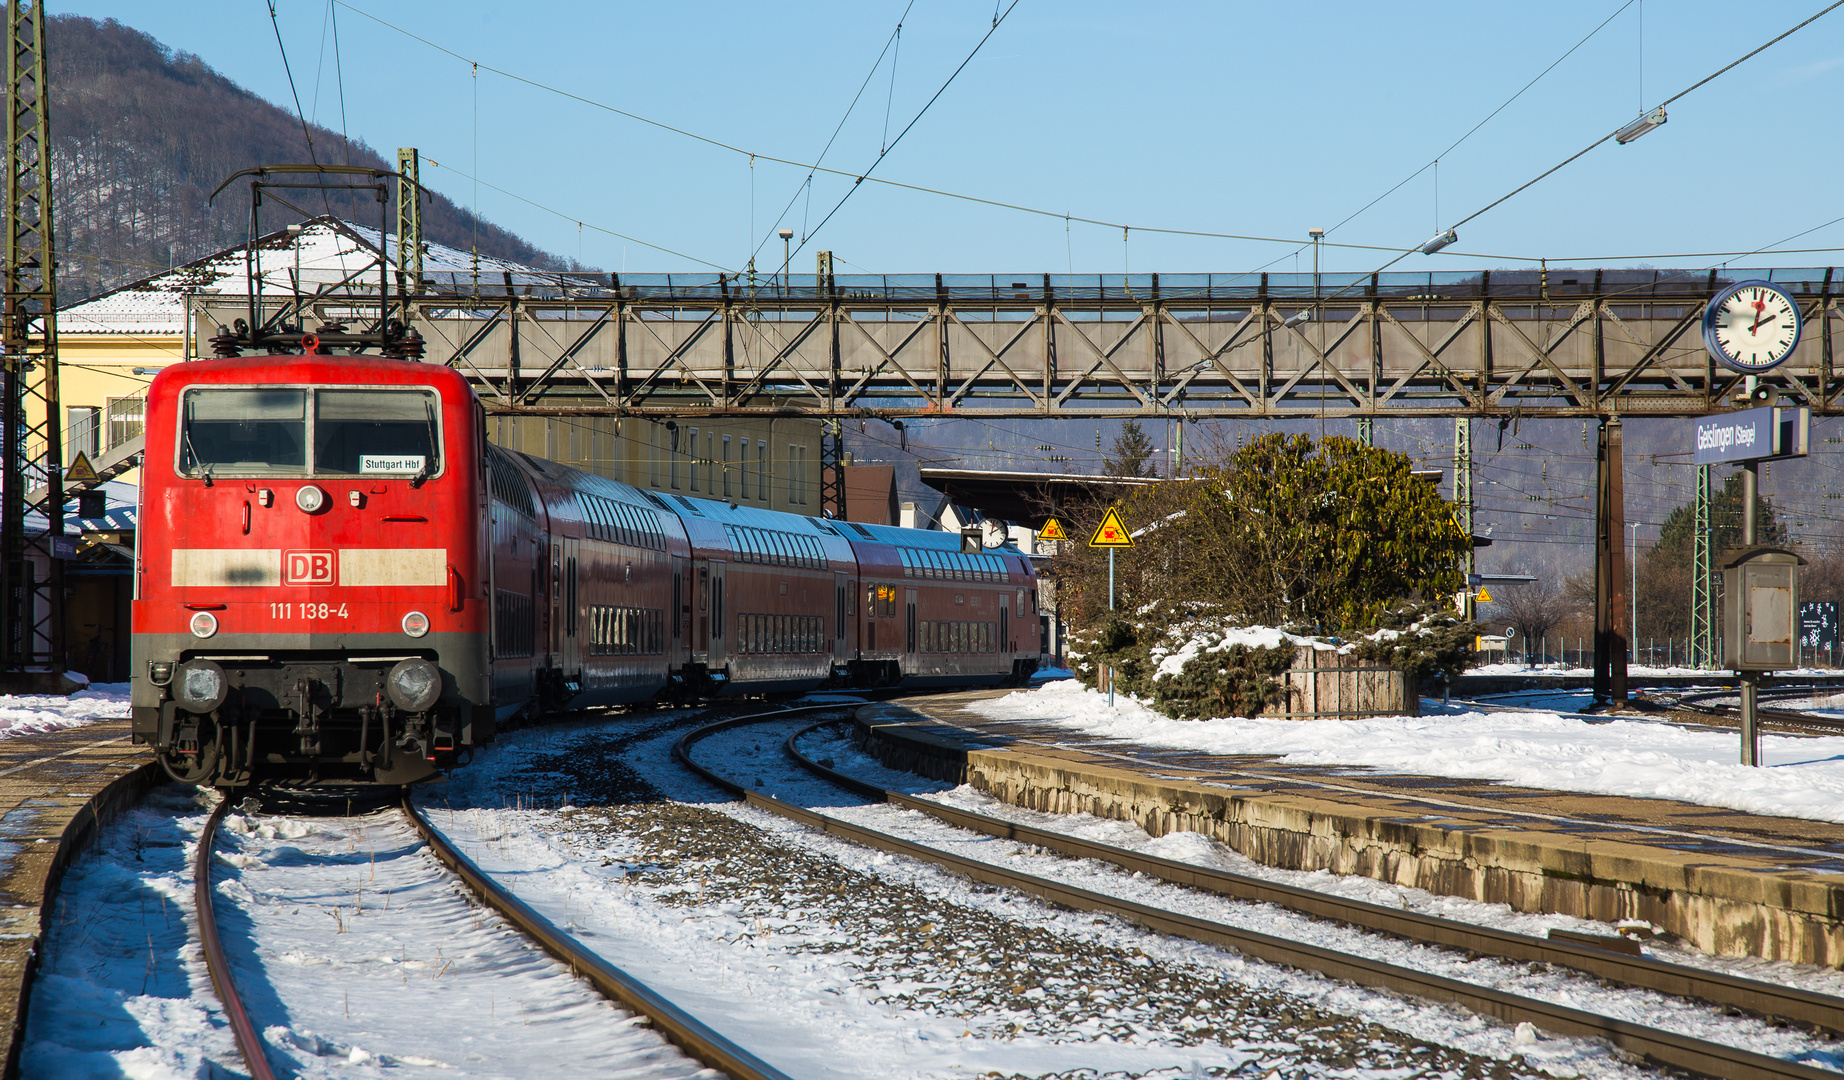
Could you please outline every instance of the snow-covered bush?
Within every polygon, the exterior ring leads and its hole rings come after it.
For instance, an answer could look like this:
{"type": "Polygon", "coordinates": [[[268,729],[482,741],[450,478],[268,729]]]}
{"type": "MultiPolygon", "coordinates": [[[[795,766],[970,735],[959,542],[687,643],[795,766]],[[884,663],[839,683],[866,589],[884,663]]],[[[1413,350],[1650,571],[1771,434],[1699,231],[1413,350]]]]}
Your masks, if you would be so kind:
{"type": "Polygon", "coordinates": [[[1406,673],[1414,686],[1438,675],[1451,680],[1475,662],[1475,646],[1480,629],[1477,623],[1465,620],[1453,611],[1422,604],[1407,604],[1384,613],[1377,628],[1356,637],[1356,652],[1361,659],[1388,665],[1406,673]]]}
{"type": "Polygon", "coordinates": [[[1238,625],[1215,604],[1156,601],[1132,612],[1119,612],[1095,629],[1072,632],[1070,654],[1075,675],[1090,687],[1098,685],[1100,665],[1113,665],[1116,692],[1130,694],[1179,719],[1255,715],[1283,698],[1284,686],[1276,678],[1290,667],[1297,646],[1312,641],[1280,630],[1238,625]]]}

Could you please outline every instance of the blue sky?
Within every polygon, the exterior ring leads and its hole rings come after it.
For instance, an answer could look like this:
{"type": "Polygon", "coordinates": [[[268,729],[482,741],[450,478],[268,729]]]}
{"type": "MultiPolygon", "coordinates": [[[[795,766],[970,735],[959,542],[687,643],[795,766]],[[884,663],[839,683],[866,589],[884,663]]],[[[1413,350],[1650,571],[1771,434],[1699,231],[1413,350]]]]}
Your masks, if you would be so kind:
{"type": "MultiPolygon", "coordinates": [[[[1113,4],[1020,0],[976,56],[872,175],[1107,222],[1292,239],[1284,244],[1128,232],[866,183],[806,245],[793,267],[810,273],[814,248],[835,250],[841,272],[1310,271],[1309,227],[1332,229],[1327,242],[1413,247],[1821,9],[1820,1],[1747,5],[1626,0],[1549,4],[1113,4]],[[1571,55],[1454,149],[1448,147],[1580,42],[1571,55]]],[[[748,150],[811,163],[862,84],[866,88],[824,161],[849,173],[865,170],[992,27],[993,1],[915,0],[889,53],[903,0],[803,5],[425,2],[277,0],[279,28],[305,109],[325,126],[344,130],[388,156],[401,144],[423,150],[426,183],[549,250],[607,270],[660,271],[779,264],[778,216],[802,239],[849,189],[850,179],[822,175],[805,190],[805,171],[711,146],[482,70],[366,18],[364,11],[471,60],[748,150]],[[329,10],[337,16],[340,64],[335,68],[329,10]]],[[[1577,265],[1612,265],[1616,255],[1659,266],[1829,266],[1837,251],[1736,257],[1839,217],[1836,102],[1844,99],[1844,10],[1837,11],[1671,105],[1667,125],[1624,147],[1610,142],[1461,228],[1454,254],[1408,256],[1395,269],[1461,271],[1543,257],[1577,265]]],[[[293,103],[265,2],[51,0],[52,11],[123,20],[285,108],[293,103]]],[[[1327,246],[1322,263],[1328,272],[1376,270],[1390,254],[1327,246]]],[[[1844,221],[1804,235],[1786,247],[1844,249],[1844,221]]]]}

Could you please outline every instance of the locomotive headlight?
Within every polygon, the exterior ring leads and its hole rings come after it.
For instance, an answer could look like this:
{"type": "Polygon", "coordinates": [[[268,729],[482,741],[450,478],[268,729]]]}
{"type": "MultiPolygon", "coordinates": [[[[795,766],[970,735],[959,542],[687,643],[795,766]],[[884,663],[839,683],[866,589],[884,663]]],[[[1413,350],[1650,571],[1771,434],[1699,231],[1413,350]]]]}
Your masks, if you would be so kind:
{"type": "Polygon", "coordinates": [[[175,673],[172,685],[172,692],[179,707],[192,713],[205,714],[217,709],[224,701],[229,686],[221,666],[209,660],[195,659],[181,664],[175,673]]]}
{"type": "Polygon", "coordinates": [[[309,484],[298,489],[296,496],[297,507],[305,513],[315,513],[326,505],[327,497],[324,491],[316,486],[309,484]]]}
{"type": "Polygon", "coordinates": [[[427,634],[430,628],[430,622],[427,616],[419,611],[411,611],[404,616],[402,622],[402,629],[409,636],[419,638],[427,634]]]}
{"type": "Polygon", "coordinates": [[[218,619],[208,611],[201,611],[194,614],[190,621],[190,630],[198,638],[208,638],[214,635],[218,629],[218,619]]]}
{"type": "Polygon", "coordinates": [[[442,677],[437,667],[428,660],[413,658],[400,661],[390,671],[386,680],[387,692],[393,703],[406,712],[424,712],[435,704],[442,690],[442,677]]]}

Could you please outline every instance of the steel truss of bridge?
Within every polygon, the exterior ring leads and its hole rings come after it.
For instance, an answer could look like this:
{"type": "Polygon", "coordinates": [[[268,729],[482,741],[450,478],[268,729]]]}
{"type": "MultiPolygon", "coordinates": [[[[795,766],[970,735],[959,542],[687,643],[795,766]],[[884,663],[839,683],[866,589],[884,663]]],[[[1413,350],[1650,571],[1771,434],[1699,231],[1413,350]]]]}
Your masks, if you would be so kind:
{"type": "MultiPolygon", "coordinates": [[[[414,325],[428,340],[427,359],[452,364],[473,379],[490,411],[630,415],[798,413],[824,417],[980,415],[986,417],[1170,415],[1257,418],[1472,415],[1495,418],[1689,416],[1725,409],[1742,378],[1714,365],[1703,349],[1700,320],[1709,297],[1737,279],[1768,277],[1798,298],[1807,326],[1793,357],[1762,380],[1820,413],[1844,412],[1844,382],[1835,365],[1844,330],[1843,281],[1833,268],[1770,271],[1568,270],[1358,275],[978,275],[840,276],[553,275],[540,282],[426,274],[408,302],[414,325]]],[[[194,296],[198,341],[249,310],[246,297],[194,296]]],[[[347,291],[309,299],[308,310],[331,324],[359,317],[347,291]]],[[[294,301],[265,296],[266,316],[294,301]]]]}

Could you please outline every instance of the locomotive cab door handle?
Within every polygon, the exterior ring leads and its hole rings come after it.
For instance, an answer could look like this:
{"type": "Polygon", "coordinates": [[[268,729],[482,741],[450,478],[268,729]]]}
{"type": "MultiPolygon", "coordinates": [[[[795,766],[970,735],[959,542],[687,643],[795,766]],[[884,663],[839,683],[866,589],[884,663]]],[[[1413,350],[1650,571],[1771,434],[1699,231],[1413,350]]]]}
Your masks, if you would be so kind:
{"type": "Polygon", "coordinates": [[[252,510],[250,502],[246,500],[242,505],[242,517],[241,521],[243,534],[247,535],[251,532],[252,522],[252,510]]]}
{"type": "Polygon", "coordinates": [[[458,612],[462,610],[465,595],[462,577],[459,572],[453,565],[448,565],[447,572],[449,591],[449,611],[458,612]]]}

